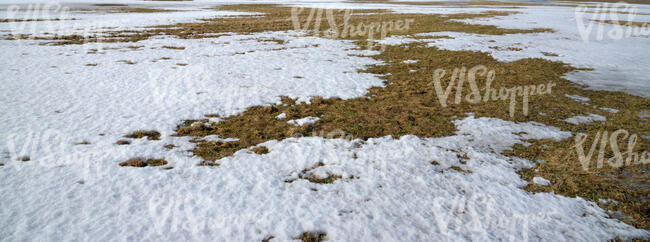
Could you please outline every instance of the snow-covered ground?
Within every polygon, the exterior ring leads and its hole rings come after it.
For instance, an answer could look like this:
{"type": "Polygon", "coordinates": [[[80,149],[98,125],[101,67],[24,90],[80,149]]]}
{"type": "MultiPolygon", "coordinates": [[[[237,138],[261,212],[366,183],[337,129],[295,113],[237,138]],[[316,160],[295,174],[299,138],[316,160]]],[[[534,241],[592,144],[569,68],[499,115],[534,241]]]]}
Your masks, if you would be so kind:
{"type": "MultiPolygon", "coordinates": [[[[2,241],[37,240],[215,240],[256,241],[272,236],[278,241],[296,239],[303,231],[326,232],[329,240],[520,240],[597,241],[611,238],[650,237],[650,233],[609,218],[605,210],[581,198],[569,198],[547,193],[532,194],[519,188],[526,184],[515,171],[535,165],[531,162],[498,154],[525,139],[567,139],[571,134],[535,123],[516,123],[495,119],[470,117],[454,122],[460,132],[451,137],[423,139],[413,136],[376,138],[368,141],[318,138],[294,138],[263,143],[271,152],[260,156],[245,149],[219,161],[220,167],[196,167],[201,160],[187,152],[193,147],[188,138],[170,136],[181,119],[201,119],[205,114],[234,115],[252,106],[279,103],[282,95],[305,101],[314,96],[352,98],[363,96],[370,87],[383,85],[380,77],[356,71],[379,62],[369,57],[377,52],[359,50],[350,41],[298,36],[290,31],[183,40],[165,37],[130,43],[43,46],[32,40],[0,40],[0,74],[3,86],[0,93],[0,195],[0,237],[2,241]],[[117,163],[134,157],[165,158],[174,169],[118,167],[117,163]],[[133,140],[130,145],[119,146],[114,143],[126,134],[139,129],[153,129],[162,133],[161,141],[133,140]],[[303,171],[320,176],[337,175],[342,177],[331,184],[314,184],[298,178],[303,171]],[[178,146],[171,150],[163,148],[166,143],[178,146]],[[16,160],[29,155],[28,163],[16,160]],[[75,145],[85,140],[89,145],[75,145]],[[181,50],[162,47],[185,47],[181,50]]],[[[649,94],[648,75],[648,38],[637,37],[605,42],[592,41],[583,44],[570,21],[574,8],[528,7],[520,14],[495,20],[472,21],[516,28],[547,27],[559,30],[555,33],[501,36],[480,36],[447,32],[456,39],[437,39],[430,44],[444,48],[488,50],[501,60],[535,57],[549,58],[595,70],[578,72],[570,78],[604,73],[592,87],[626,90],[639,95],[649,94]],[[485,44],[511,46],[518,42],[524,50],[514,53],[489,49],[485,44]],[[541,51],[557,53],[558,57],[542,56],[541,51]]],[[[166,3],[118,0],[112,2],[186,10],[166,13],[113,13],[95,14],[71,12],[72,21],[55,21],[54,31],[82,31],[99,26],[132,29],[152,25],[200,20],[206,17],[244,14],[201,10],[216,5],[202,1],[166,3]]],[[[454,9],[374,4],[404,12],[478,11],[482,9],[454,9]]],[[[348,6],[365,8],[359,4],[292,2],[301,6],[348,6]]],[[[0,23],[0,34],[31,29],[15,27],[17,23],[0,23]]],[[[44,22],[27,22],[42,32],[44,22]]],[[[318,121],[314,118],[294,121],[318,121]]],[[[403,41],[398,37],[386,41],[403,41]]]]}

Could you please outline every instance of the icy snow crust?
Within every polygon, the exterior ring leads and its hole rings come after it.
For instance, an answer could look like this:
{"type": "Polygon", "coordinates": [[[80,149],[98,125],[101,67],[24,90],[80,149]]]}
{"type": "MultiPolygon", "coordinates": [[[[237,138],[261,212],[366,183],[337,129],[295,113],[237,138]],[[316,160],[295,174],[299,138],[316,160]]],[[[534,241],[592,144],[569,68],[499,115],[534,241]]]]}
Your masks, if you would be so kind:
{"type": "MultiPolygon", "coordinates": [[[[0,235],[3,240],[79,240],[83,241],[126,240],[200,240],[257,241],[272,236],[279,241],[295,239],[304,231],[326,232],[329,240],[514,240],[603,241],[611,238],[650,237],[650,233],[608,218],[606,213],[592,202],[545,193],[531,194],[519,188],[526,184],[515,171],[535,165],[527,160],[504,157],[500,152],[527,139],[567,139],[571,134],[535,123],[514,123],[496,119],[470,117],[454,122],[459,130],[456,135],[444,138],[384,137],[366,141],[317,138],[293,138],[261,144],[271,151],[261,156],[245,149],[219,161],[220,167],[196,167],[201,160],[187,152],[195,146],[187,137],[172,137],[173,131],[181,119],[202,119],[204,114],[235,115],[254,105],[280,104],[280,96],[290,96],[306,103],[314,96],[352,98],[363,96],[370,87],[384,85],[377,76],[356,71],[380,62],[366,56],[378,52],[363,51],[347,41],[298,36],[296,32],[268,32],[249,35],[234,34],[217,38],[186,40],[162,37],[134,43],[70,46],[41,46],[35,41],[0,41],[0,75],[4,79],[0,97],[0,174],[0,235]],[[165,158],[174,169],[118,167],[117,163],[134,157],[165,158]],[[124,135],[139,129],[156,130],[162,133],[161,140],[131,139],[131,145],[118,146],[114,143],[124,135]],[[331,184],[315,184],[299,178],[304,171],[316,177],[342,176],[331,184]],[[182,50],[166,49],[163,45],[186,48],[182,50]],[[176,145],[173,150],[162,148],[166,144],[176,145]],[[16,161],[28,155],[31,161],[16,161]],[[143,46],[135,51],[128,46],[143,46]],[[86,140],[88,145],[74,145],[86,140]]],[[[81,16],[79,26],[94,26],[93,21],[119,16],[133,20],[119,28],[135,29],[149,25],[189,21],[216,15],[236,15],[242,13],[201,11],[201,1],[156,4],[193,11],[156,14],[114,14],[81,16]]],[[[234,141],[229,137],[208,136],[205,140],[234,141]]],[[[403,11],[415,11],[424,7],[392,6],[403,11]]],[[[62,25],[63,30],[80,31],[72,25],[62,25]]],[[[12,30],[10,24],[0,24],[1,30],[12,30]]],[[[110,2],[131,4],[135,1],[116,0],[110,2]]],[[[472,9],[449,9],[444,11],[476,11],[472,9]]],[[[153,3],[137,2],[150,8],[153,3]]],[[[342,3],[338,6],[360,6],[342,3]]]]}

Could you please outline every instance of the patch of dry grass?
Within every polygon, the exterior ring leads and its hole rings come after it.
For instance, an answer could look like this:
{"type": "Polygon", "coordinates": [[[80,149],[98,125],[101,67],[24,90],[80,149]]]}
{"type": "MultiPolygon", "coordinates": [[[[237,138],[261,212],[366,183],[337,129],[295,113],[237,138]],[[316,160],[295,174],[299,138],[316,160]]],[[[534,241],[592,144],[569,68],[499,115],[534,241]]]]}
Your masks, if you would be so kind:
{"type": "Polygon", "coordinates": [[[314,233],[310,232],[305,232],[298,238],[296,238],[302,242],[320,242],[326,240],[326,235],[325,233],[317,232],[314,233]]]}
{"type": "Polygon", "coordinates": [[[148,140],[159,140],[161,135],[159,132],[155,131],[149,131],[139,130],[125,136],[123,137],[130,138],[138,139],[140,138],[147,137],[148,140]]]}
{"type": "Polygon", "coordinates": [[[177,50],[184,50],[185,48],[186,47],[178,46],[171,46],[163,45],[162,48],[177,50]]]}
{"type": "Polygon", "coordinates": [[[265,154],[269,153],[269,149],[267,147],[263,146],[257,146],[250,150],[257,154],[265,154]]]}
{"type": "Polygon", "coordinates": [[[119,140],[115,143],[118,145],[127,145],[131,143],[130,141],[126,140],[119,140]]]}
{"type": "Polygon", "coordinates": [[[167,161],[163,159],[150,159],[138,158],[134,158],[123,162],[119,163],[119,166],[143,167],[150,166],[162,166],[167,164],[167,161]]]}
{"type": "Polygon", "coordinates": [[[496,46],[492,46],[487,48],[503,51],[505,50],[510,51],[519,51],[523,50],[522,48],[514,47],[504,47],[496,46]]]}

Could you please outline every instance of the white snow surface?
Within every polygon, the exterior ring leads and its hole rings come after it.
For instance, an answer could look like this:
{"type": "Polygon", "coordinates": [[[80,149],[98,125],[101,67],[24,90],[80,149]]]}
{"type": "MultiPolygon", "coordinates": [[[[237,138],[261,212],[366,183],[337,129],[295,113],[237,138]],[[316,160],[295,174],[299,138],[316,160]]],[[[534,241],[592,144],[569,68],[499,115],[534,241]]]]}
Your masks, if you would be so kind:
{"type": "Polygon", "coordinates": [[[108,144],[93,144],[77,148],[80,153],[77,162],[52,166],[36,162],[12,162],[1,168],[0,193],[2,197],[0,232],[6,240],[236,240],[259,240],[272,236],[279,241],[295,239],[304,231],[326,232],[329,240],[467,240],[529,239],[602,241],[612,238],[649,237],[648,231],[639,230],[614,219],[608,219],[605,211],[581,198],[569,198],[547,193],[532,194],[519,188],[526,184],[515,171],[520,168],[533,166],[533,162],[506,157],[498,153],[525,139],[551,138],[556,140],[570,137],[569,133],[534,123],[515,123],[496,119],[470,117],[454,122],[460,131],[452,137],[423,139],[413,136],[404,136],[397,140],[387,137],[372,139],[365,142],[313,137],[261,143],[271,151],[261,156],[242,149],[232,157],[221,159],[219,167],[198,167],[194,165],[198,160],[179,150],[166,151],[154,147],[170,140],[159,141],[155,144],[125,147],[125,154],[112,154],[95,150],[108,144]],[[133,154],[163,154],[175,169],[118,167],[115,163],[133,154]],[[315,184],[298,178],[298,174],[318,163],[325,164],[308,172],[319,177],[335,174],[343,177],[331,184],[315,184]],[[472,173],[454,171],[450,166],[457,166],[472,173]],[[469,159],[460,161],[460,154],[466,154],[469,159]]]}
{"type": "Polygon", "coordinates": [[[534,177],[532,181],[534,181],[532,182],[538,185],[544,186],[548,186],[552,183],[550,181],[542,177],[534,177]]]}
{"type": "Polygon", "coordinates": [[[300,119],[290,120],[286,122],[288,123],[297,126],[301,126],[307,124],[309,125],[314,124],[321,119],[317,117],[313,117],[309,116],[310,117],[305,117],[300,119]]]}
{"type": "Polygon", "coordinates": [[[596,121],[606,121],[606,117],[596,114],[589,113],[588,115],[580,115],[571,117],[563,120],[564,121],[575,125],[583,123],[590,123],[596,121]]]}
{"type": "MultiPolygon", "coordinates": [[[[409,135],[398,138],[384,137],[364,141],[310,137],[260,143],[271,151],[261,156],[245,149],[218,161],[219,167],[197,167],[201,159],[188,153],[194,146],[189,137],[171,137],[181,119],[204,119],[206,114],[235,115],[254,105],[280,104],[280,96],[288,96],[307,103],[314,96],[349,98],[362,97],[370,87],[384,85],[377,76],[356,71],[381,62],[367,57],[378,52],[358,50],[352,42],[310,37],[297,37],[298,33],[288,31],[188,40],[160,37],[134,43],[40,46],[37,41],[0,41],[0,75],[4,79],[0,95],[0,189],[0,233],[2,241],[43,240],[115,241],[140,240],[258,241],[273,236],[275,241],[293,240],[305,231],[326,233],[331,241],[498,240],[604,241],[614,238],[650,238],[650,234],[611,218],[593,202],[546,193],[531,194],[520,188],[528,184],[515,172],[535,163],[499,154],[528,139],[566,139],[572,134],[536,123],[515,123],[498,119],[469,117],[455,122],[457,134],[442,138],[420,138],[409,135]],[[134,157],[165,158],[173,169],[120,167],[118,163],[134,157]],[[131,139],[131,145],[117,146],[115,142],[131,131],[143,129],[161,131],[161,140],[131,139]],[[324,177],[335,174],[342,177],[331,184],[315,184],[299,178],[305,175],[324,177]],[[161,48],[165,45],[186,48],[182,50],[161,48]],[[284,44],[264,40],[273,39],[284,40],[284,44]],[[162,148],[166,144],[176,145],[174,149],[162,148]],[[27,155],[31,161],[16,161],[27,155]],[[86,140],[89,145],[75,145],[86,140]],[[97,48],[97,54],[86,53],[97,48]],[[128,46],[142,46],[135,50],[128,46]]],[[[204,10],[207,1],[150,3],[132,0],[116,0],[110,2],[185,10],[181,12],[149,14],[74,14],[75,20],[53,22],[55,32],[82,33],[103,27],[134,29],[150,25],[195,21],[205,17],[252,14],[204,10]]],[[[591,59],[584,64],[600,72],[616,75],[629,70],[622,86],[644,90],[648,82],[636,86],[644,56],[628,61],[636,53],[646,53],[634,46],[618,49],[623,57],[611,57],[609,70],[591,59]]],[[[303,1],[290,3],[305,6],[370,8],[392,8],[399,12],[478,12],[486,9],[443,8],[381,4],[331,3],[303,1]]],[[[543,50],[560,54],[559,60],[577,64],[572,55],[604,44],[575,50],[545,43],[550,38],[566,38],[564,29],[555,36],[521,35],[543,50]]],[[[538,19],[535,23],[523,21],[524,26],[536,26],[548,21],[555,27],[557,20],[548,18],[550,10],[526,8],[523,14],[488,23],[504,25],[527,18],[538,19]]],[[[49,31],[41,22],[29,22],[36,30],[0,22],[2,34],[18,30],[22,33],[49,31]]],[[[462,48],[474,48],[473,36],[443,32],[466,44],[462,48]]],[[[608,45],[644,45],[637,37],[608,45]]],[[[514,61],[516,53],[495,52],[497,58],[514,61]]],[[[207,136],[203,140],[236,141],[230,137],[207,136]]],[[[574,58],[604,57],[603,53],[592,53],[574,58]]],[[[0,4],[28,4],[14,0],[0,0],[0,4]]],[[[566,19],[567,11],[559,11],[558,19],[566,19]]],[[[77,0],[73,2],[94,3],[98,0],[77,0]]],[[[606,88],[614,87],[605,79],[606,88]]],[[[504,38],[495,43],[509,43],[504,38]]],[[[29,0],[44,3],[48,0],[29,0]]]]}

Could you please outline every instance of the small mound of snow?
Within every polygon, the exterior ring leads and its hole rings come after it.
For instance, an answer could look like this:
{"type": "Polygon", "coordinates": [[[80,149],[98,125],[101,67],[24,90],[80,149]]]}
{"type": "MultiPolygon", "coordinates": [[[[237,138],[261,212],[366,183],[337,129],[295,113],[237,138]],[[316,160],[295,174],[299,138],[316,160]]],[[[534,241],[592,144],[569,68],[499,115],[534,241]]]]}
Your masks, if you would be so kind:
{"type": "Polygon", "coordinates": [[[617,109],[610,108],[602,107],[599,109],[612,113],[617,113],[620,111],[617,109]]]}
{"type": "Polygon", "coordinates": [[[581,123],[590,123],[596,121],[606,121],[606,118],[603,116],[595,114],[590,114],[586,116],[576,116],[565,119],[563,121],[576,125],[577,125],[581,123]]]}
{"type": "Polygon", "coordinates": [[[285,119],[286,117],[286,113],[282,113],[278,115],[274,118],[279,119],[285,119]]]}
{"type": "Polygon", "coordinates": [[[565,96],[570,98],[578,102],[585,103],[590,101],[590,98],[584,97],[577,95],[573,95],[565,94],[565,96]]]}
{"type": "Polygon", "coordinates": [[[297,126],[301,126],[307,124],[311,124],[309,125],[316,123],[320,118],[308,116],[308,117],[303,118],[294,120],[290,120],[286,122],[288,123],[297,126]]]}
{"type": "Polygon", "coordinates": [[[550,181],[544,178],[540,177],[534,177],[533,179],[533,183],[537,184],[538,185],[544,186],[548,186],[552,183],[550,181]]]}
{"type": "Polygon", "coordinates": [[[401,63],[410,64],[411,64],[419,62],[419,60],[406,60],[401,63]]]}

